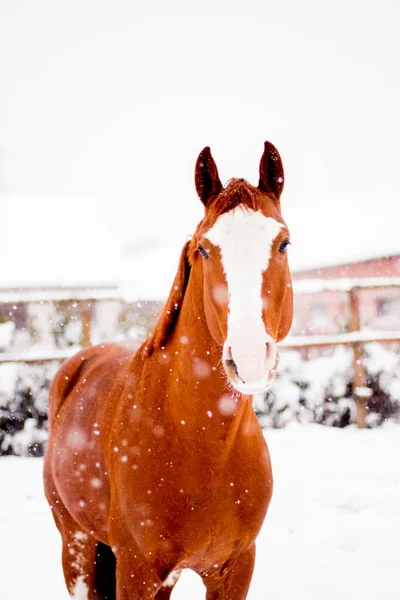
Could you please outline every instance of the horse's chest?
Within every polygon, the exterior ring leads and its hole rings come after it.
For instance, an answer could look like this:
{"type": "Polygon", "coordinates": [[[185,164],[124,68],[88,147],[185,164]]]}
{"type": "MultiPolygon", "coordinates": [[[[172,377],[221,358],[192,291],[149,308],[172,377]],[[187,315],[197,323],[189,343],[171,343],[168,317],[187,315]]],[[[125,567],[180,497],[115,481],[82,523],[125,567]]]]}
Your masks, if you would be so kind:
{"type": "Polygon", "coordinates": [[[212,547],[217,555],[226,552],[232,552],[238,543],[251,542],[256,536],[263,522],[272,492],[272,479],[268,453],[264,445],[257,456],[242,455],[240,460],[236,455],[225,461],[223,466],[200,454],[174,457],[165,450],[162,461],[147,459],[125,467],[120,479],[127,481],[127,493],[123,494],[124,504],[122,508],[130,530],[144,548],[157,546],[160,539],[170,539],[187,553],[209,552],[212,547]]]}

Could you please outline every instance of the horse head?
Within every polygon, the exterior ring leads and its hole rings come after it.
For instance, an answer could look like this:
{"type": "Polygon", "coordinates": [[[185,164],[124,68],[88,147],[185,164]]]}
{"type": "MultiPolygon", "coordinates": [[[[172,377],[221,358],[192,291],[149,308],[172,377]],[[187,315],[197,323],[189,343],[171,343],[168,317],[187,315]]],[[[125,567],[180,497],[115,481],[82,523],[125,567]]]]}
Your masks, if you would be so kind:
{"type": "Polygon", "coordinates": [[[246,395],[264,391],[273,379],[278,363],[277,343],[286,336],[291,326],[293,311],[292,288],[287,253],[289,243],[289,232],[281,214],[280,197],[283,189],[284,177],[282,162],[278,152],[272,144],[265,142],[264,152],[261,159],[259,184],[256,188],[243,179],[232,179],[224,189],[219,177],[217,167],[208,147],[204,148],[197,160],[195,172],[195,183],[198,194],[205,207],[205,216],[198,226],[191,242],[191,269],[203,269],[204,308],[208,328],[215,341],[222,349],[222,361],[226,375],[234,388],[246,395]]]}

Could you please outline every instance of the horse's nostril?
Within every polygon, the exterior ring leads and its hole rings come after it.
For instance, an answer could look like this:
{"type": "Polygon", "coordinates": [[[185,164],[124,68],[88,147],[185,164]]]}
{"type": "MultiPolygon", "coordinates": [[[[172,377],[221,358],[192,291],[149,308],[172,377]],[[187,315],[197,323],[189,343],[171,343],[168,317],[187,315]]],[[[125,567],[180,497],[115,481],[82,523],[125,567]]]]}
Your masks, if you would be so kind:
{"type": "Polygon", "coordinates": [[[238,373],[237,366],[233,359],[224,360],[227,367],[231,367],[234,371],[234,373],[238,376],[239,376],[238,373]]]}

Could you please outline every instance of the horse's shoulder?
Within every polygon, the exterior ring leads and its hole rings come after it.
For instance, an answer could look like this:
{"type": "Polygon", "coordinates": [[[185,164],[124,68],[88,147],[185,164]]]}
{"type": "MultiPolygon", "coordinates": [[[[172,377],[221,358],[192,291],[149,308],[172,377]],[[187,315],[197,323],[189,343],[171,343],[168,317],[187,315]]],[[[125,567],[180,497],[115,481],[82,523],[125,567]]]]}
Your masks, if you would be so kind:
{"type": "Polygon", "coordinates": [[[133,355],[131,350],[117,344],[108,343],[85,348],[64,362],[56,374],[50,387],[49,398],[49,417],[51,421],[58,412],[67,396],[76,386],[80,379],[87,375],[90,371],[115,360],[119,360],[122,365],[133,355]]]}

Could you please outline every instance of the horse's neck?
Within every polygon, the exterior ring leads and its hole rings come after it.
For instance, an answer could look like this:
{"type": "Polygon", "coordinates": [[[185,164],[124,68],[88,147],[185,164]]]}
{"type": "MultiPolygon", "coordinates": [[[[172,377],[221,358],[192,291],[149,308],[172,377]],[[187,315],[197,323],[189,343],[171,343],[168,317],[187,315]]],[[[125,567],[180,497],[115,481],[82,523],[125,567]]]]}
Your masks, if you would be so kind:
{"type": "Polygon", "coordinates": [[[207,325],[203,301],[202,275],[192,271],[176,326],[171,337],[165,348],[158,351],[165,362],[165,381],[166,401],[173,417],[183,434],[193,435],[193,433],[212,428],[218,438],[226,440],[236,435],[242,421],[252,416],[251,399],[234,391],[229,385],[221,363],[222,349],[211,336],[207,325]],[[185,428],[181,427],[183,421],[185,428]]]}
{"type": "Polygon", "coordinates": [[[171,347],[176,357],[176,364],[178,368],[185,370],[187,379],[195,386],[197,381],[203,382],[208,388],[211,381],[216,393],[227,391],[226,378],[221,378],[222,369],[221,364],[221,358],[222,350],[212,337],[208,328],[204,307],[204,301],[203,278],[201,273],[193,270],[191,274],[182,304],[181,310],[171,342],[171,347]]]}

